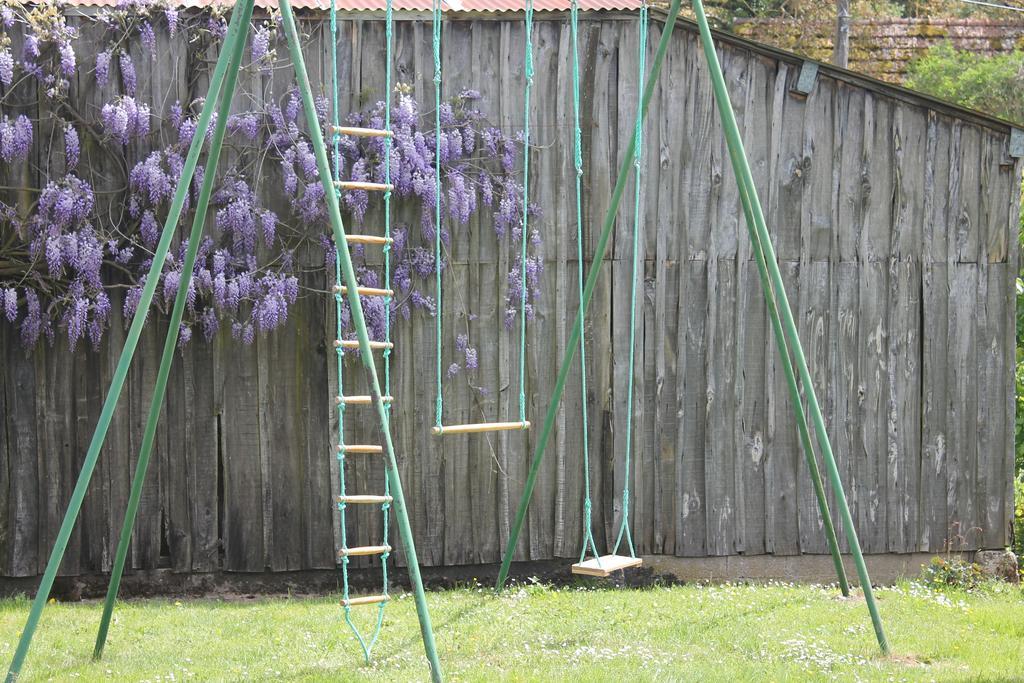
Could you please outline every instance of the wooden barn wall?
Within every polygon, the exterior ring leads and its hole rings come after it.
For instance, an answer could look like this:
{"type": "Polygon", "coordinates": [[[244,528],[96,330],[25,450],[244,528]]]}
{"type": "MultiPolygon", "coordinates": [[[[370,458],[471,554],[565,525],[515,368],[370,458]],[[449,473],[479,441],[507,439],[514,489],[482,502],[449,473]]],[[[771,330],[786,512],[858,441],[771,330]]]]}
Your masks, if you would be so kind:
{"type": "MultiPolygon", "coordinates": [[[[868,553],[939,551],[957,535],[963,548],[999,548],[1009,542],[1013,429],[1014,285],[1020,166],[1008,156],[1007,132],[822,75],[807,98],[792,94],[799,67],[732,45],[719,51],[861,540],[868,553]]],[[[827,553],[798,439],[697,36],[684,25],[668,53],[645,132],[641,254],[643,277],[637,323],[631,518],[638,553],[687,556],[827,553]]],[[[193,340],[175,364],[130,556],[130,568],[170,567],[181,572],[290,570],[335,567],[337,463],[333,454],[333,300],[309,292],[293,307],[287,327],[243,347],[224,333],[211,345],[193,340]]],[[[25,354],[11,326],[0,323],[0,575],[41,574],[77,475],[126,331],[118,319],[99,353],[59,343],[25,354]]],[[[429,436],[433,415],[433,321],[419,314],[397,323],[393,378],[395,442],[421,561],[428,566],[499,561],[527,470],[537,431],[447,438],[429,436]]],[[[597,546],[602,549],[621,515],[632,208],[625,200],[586,325],[589,393],[581,397],[578,368],[573,370],[515,559],[575,558],[582,538],[581,408],[588,407],[597,546]]],[[[531,108],[534,200],[543,208],[543,293],[527,342],[528,415],[537,424],[543,417],[577,306],[568,24],[539,14],[535,32],[537,69],[531,108]]],[[[447,421],[505,418],[516,413],[518,341],[502,324],[509,252],[483,214],[457,235],[447,280],[446,336],[468,329],[481,354],[476,394],[463,375],[446,383],[447,421]]],[[[607,15],[581,22],[585,164],[585,251],[591,253],[629,137],[637,98],[635,23],[607,15]]],[[[165,331],[158,315],[142,340],[61,572],[109,570],[165,331]]],[[[495,126],[522,128],[523,25],[512,17],[444,25],[445,93],[477,88],[495,126]]],[[[359,19],[340,23],[342,105],[348,110],[382,96],[383,24],[359,19]]],[[[212,56],[164,36],[165,60],[137,59],[142,93],[155,98],[157,111],[205,91],[212,56]]],[[[432,98],[430,25],[414,18],[396,24],[396,75],[424,104],[432,98]]],[[[325,23],[306,22],[311,81],[325,84],[330,50],[325,23]]],[[[349,491],[376,492],[381,485],[381,463],[367,458],[349,464],[349,491]]],[[[358,510],[349,516],[350,545],[379,541],[379,511],[358,510]]],[[[244,75],[244,98],[263,96],[271,77],[280,95],[292,74],[280,68],[272,76],[244,75]]],[[[350,443],[372,438],[371,413],[352,408],[350,443]]],[[[323,289],[322,255],[309,252],[304,285],[323,289]]],[[[109,95],[89,84],[74,91],[79,107],[95,108],[109,95]]],[[[357,372],[345,393],[364,393],[357,372]]]]}

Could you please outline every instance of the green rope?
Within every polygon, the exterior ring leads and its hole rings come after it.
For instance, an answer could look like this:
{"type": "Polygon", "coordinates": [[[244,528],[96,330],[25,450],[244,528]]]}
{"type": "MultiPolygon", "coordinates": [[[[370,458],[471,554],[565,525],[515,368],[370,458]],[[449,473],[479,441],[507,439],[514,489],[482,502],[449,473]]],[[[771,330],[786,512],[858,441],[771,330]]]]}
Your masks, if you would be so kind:
{"type": "Polygon", "coordinates": [[[527,246],[529,237],[528,224],[529,208],[530,104],[534,73],[532,31],[533,27],[533,0],[526,0],[525,15],[524,109],[523,154],[523,208],[521,242],[520,275],[521,285],[519,359],[519,422],[526,422],[525,361],[526,341],[527,268],[527,246]]]}
{"type": "MultiPolygon", "coordinates": [[[[366,662],[370,662],[372,650],[381,635],[387,599],[378,604],[375,625],[368,639],[351,618],[352,607],[347,604],[350,597],[350,584],[348,570],[350,558],[345,554],[341,559],[343,584],[344,618],[360,645],[366,662]]],[[[340,126],[337,41],[337,12],[335,0],[331,0],[330,19],[332,61],[331,65],[333,112],[333,125],[340,126]]],[[[392,0],[387,0],[386,13],[386,57],[385,130],[391,130],[391,93],[393,26],[393,13],[392,0]]],[[[343,498],[346,494],[346,449],[344,434],[346,403],[340,400],[337,404],[339,429],[337,455],[339,463],[339,492],[343,498]]],[[[340,289],[342,282],[340,254],[335,246],[335,289],[336,339],[341,341],[343,333],[342,325],[343,299],[340,289]]],[[[335,179],[341,179],[340,133],[332,133],[333,169],[335,179]]],[[[344,350],[339,344],[336,349],[338,397],[343,396],[343,380],[344,350]]],[[[391,157],[391,137],[384,137],[384,161],[385,183],[390,185],[391,157]]],[[[390,502],[381,505],[383,542],[388,545],[390,520],[390,502]]],[[[347,549],[346,502],[339,503],[341,547],[347,549]]],[[[385,237],[391,237],[391,191],[384,194],[385,237]]],[[[380,555],[382,575],[382,596],[388,596],[388,560],[390,553],[385,552],[380,555]]],[[[385,395],[390,395],[390,348],[386,346],[384,353],[385,395]]],[[[385,288],[391,288],[390,242],[384,248],[385,288]]],[[[385,300],[385,341],[390,342],[391,300],[385,300]]],[[[384,496],[390,497],[390,481],[384,476],[384,496]]],[[[385,410],[390,410],[390,404],[385,404],[385,410]]]]}
{"type": "MultiPolygon", "coordinates": [[[[572,85],[574,128],[574,151],[578,276],[577,280],[580,305],[582,306],[584,285],[582,184],[583,178],[582,134],[580,120],[580,77],[578,47],[578,0],[572,0],[570,12],[570,30],[572,49],[572,85]]],[[[581,365],[582,425],[583,466],[585,487],[583,533],[583,543],[580,555],[580,563],[585,559],[588,547],[593,550],[593,554],[596,558],[598,554],[592,530],[592,506],[590,472],[588,414],[587,403],[588,399],[585,342],[581,334],[579,346],[581,365]]]]}
{"type": "MultiPolygon", "coordinates": [[[[630,471],[632,450],[636,311],[637,287],[639,276],[639,261],[641,221],[642,104],[638,101],[637,114],[634,135],[635,142],[633,163],[635,176],[633,230],[633,255],[631,277],[629,352],[627,403],[627,420],[625,452],[624,483],[622,498],[622,520],[612,553],[616,554],[623,537],[627,540],[631,558],[636,556],[629,524],[630,484],[630,471]]],[[[638,62],[639,66],[639,81],[638,90],[642,92],[645,84],[648,20],[648,9],[646,3],[640,9],[638,62]]]]}
{"type": "Polygon", "coordinates": [[[523,60],[523,75],[526,81],[523,88],[522,173],[522,232],[519,237],[521,244],[519,260],[519,281],[522,288],[519,297],[519,422],[526,422],[526,245],[529,239],[529,95],[534,86],[534,0],[526,0],[525,17],[524,25],[526,37],[523,60]]]}
{"type": "MultiPolygon", "coordinates": [[[[534,72],[532,32],[533,24],[533,0],[526,0],[525,11],[525,24],[524,105],[522,227],[519,272],[521,282],[520,301],[519,364],[519,389],[518,402],[519,422],[526,422],[526,352],[527,261],[529,198],[529,111],[534,72]]],[[[440,122],[442,73],[441,64],[441,42],[442,16],[440,0],[433,0],[432,13],[435,108],[435,196],[434,219],[435,297],[435,338],[436,350],[435,427],[441,427],[443,414],[442,376],[442,312],[443,308],[441,266],[441,215],[440,122]]]]}
{"type": "Polygon", "coordinates": [[[434,251],[435,265],[435,322],[436,344],[436,379],[435,426],[442,427],[443,400],[442,395],[442,328],[441,324],[442,308],[441,265],[441,188],[440,145],[441,75],[441,35],[442,23],[441,0],[433,0],[432,11],[432,41],[434,68],[433,78],[435,98],[435,208],[434,217],[435,247],[434,251]]]}

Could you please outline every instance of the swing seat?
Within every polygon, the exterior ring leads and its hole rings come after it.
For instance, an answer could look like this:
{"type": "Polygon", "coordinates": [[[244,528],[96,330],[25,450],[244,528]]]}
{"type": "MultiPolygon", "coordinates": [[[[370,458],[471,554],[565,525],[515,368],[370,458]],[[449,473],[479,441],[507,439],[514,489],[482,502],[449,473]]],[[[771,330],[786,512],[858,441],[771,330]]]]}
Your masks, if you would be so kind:
{"type": "Polygon", "coordinates": [[[599,577],[606,577],[616,571],[642,566],[642,559],[628,556],[622,556],[610,554],[596,558],[592,558],[572,565],[572,573],[576,574],[599,577]]]}
{"type": "Polygon", "coordinates": [[[531,423],[528,421],[520,422],[471,423],[458,425],[436,426],[432,428],[432,433],[439,436],[457,434],[479,433],[501,431],[526,430],[530,429],[531,423]]]}

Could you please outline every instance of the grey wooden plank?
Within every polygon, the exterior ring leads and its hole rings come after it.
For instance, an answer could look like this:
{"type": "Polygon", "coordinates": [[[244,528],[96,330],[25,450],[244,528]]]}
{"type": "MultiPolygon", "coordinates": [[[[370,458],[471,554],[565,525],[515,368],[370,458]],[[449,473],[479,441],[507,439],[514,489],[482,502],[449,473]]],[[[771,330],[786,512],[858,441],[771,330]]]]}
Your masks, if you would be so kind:
{"type": "Polygon", "coordinates": [[[36,421],[37,403],[46,396],[41,396],[37,382],[37,365],[32,357],[22,349],[17,333],[5,323],[0,324],[0,347],[3,351],[5,395],[4,428],[7,447],[7,459],[9,492],[6,496],[5,548],[3,573],[8,576],[32,576],[40,572],[45,564],[48,547],[45,543],[45,525],[52,522],[46,517],[41,498],[44,492],[40,471],[39,452],[42,444],[36,421]]]}
{"type": "MultiPolygon", "coordinates": [[[[39,346],[33,354],[36,364],[37,399],[36,404],[36,426],[39,436],[39,446],[37,451],[42,521],[40,543],[41,549],[48,554],[47,549],[52,548],[78,474],[76,449],[74,393],[67,388],[75,386],[74,363],[67,360],[71,356],[66,339],[58,338],[52,347],[39,346]]],[[[61,567],[63,572],[74,575],[80,570],[81,525],[77,523],[67,546],[61,567]]]]}
{"type": "Polygon", "coordinates": [[[947,394],[948,454],[947,469],[948,541],[954,548],[969,549],[977,547],[980,520],[976,515],[977,457],[978,452],[977,431],[977,349],[978,337],[977,298],[979,275],[977,265],[972,263],[956,263],[949,266],[949,290],[954,296],[949,300],[948,319],[947,394]]]}
{"type": "Polygon", "coordinates": [[[944,263],[925,263],[922,275],[922,419],[921,496],[919,504],[919,548],[933,550],[942,549],[948,534],[947,474],[950,442],[949,425],[946,418],[949,390],[947,368],[949,353],[949,267],[944,263]]]}
{"type": "Polygon", "coordinates": [[[892,239],[893,195],[892,191],[894,171],[893,145],[891,139],[893,128],[893,103],[868,92],[864,100],[863,155],[861,168],[864,209],[861,218],[863,222],[860,234],[860,259],[870,261],[888,258],[892,239]]]}
{"type": "Polygon", "coordinates": [[[767,226],[780,260],[798,260],[800,255],[801,233],[801,209],[805,183],[803,168],[803,131],[806,107],[806,102],[790,95],[790,81],[798,75],[787,65],[780,64],[774,85],[771,119],[773,123],[771,137],[771,157],[769,171],[769,184],[771,191],[766,207],[767,226]]]}
{"type": "MultiPolygon", "coordinates": [[[[834,386],[829,382],[829,356],[833,344],[831,312],[831,263],[812,259],[813,239],[805,243],[800,272],[800,304],[798,321],[800,337],[813,382],[813,388],[825,418],[827,432],[830,438],[835,431],[832,411],[834,386]]],[[[798,440],[796,491],[800,546],[801,552],[821,554],[829,552],[824,531],[824,526],[802,445],[798,440]]],[[[821,449],[815,448],[815,455],[823,481],[829,486],[824,464],[819,455],[821,449]]],[[[813,425],[809,403],[805,398],[803,402],[808,421],[813,425]]],[[[804,397],[809,393],[805,386],[804,397]]]]}
{"type": "Polygon", "coordinates": [[[737,538],[737,550],[744,554],[755,555],[765,553],[765,496],[766,394],[766,352],[777,353],[773,347],[766,347],[764,341],[771,333],[764,296],[756,264],[751,260],[740,261],[737,279],[737,302],[733,322],[736,332],[736,364],[735,393],[738,403],[735,438],[737,458],[736,468],[740,482],[737,486],[737,514],[743,516],[742,537],[737,538]]]}
{"type": "MultiPolygon", "coordinates": [[[[768,553],[780,555],[795,554],[799,552],[799,538],[796,484],[800,446],[784,373],[774,340],[765,338],[768,356],[767,397],[768,420],[765,459],[766,501],[765,505],[766,529],[765,549],[768,553]]],[[[800,293],[797,262],[785,261],[780,264],[784,283],[790,302],[799,302],[800,293]]]]}
{"type": "Polygon", "coordinates": [[[706,315],[709,298],[706,260],[686,260],[680,279],[680,309],[678,338],[683,342],[681,350],[682,381],[677,385],[677,403],[681,412],[681,426],[678,437],[676,475],[677,516],[676,539],[676,553],[685,556],[703,556],[706,552],[705,473],[705,423],[707,396],[706,358],[707,354],[706,315]]]}
{"type": "Polygon", "coordinates": [[[256,347],[256,376],[259,411],[258,421],[260,449],[267,493],[270,503],[269,516],[265,518],[265,531],[269,526],[270,534],[264,536],[266,565],[273,571],[295,570],[303,566],[303,535],[307,532],[301,510],[304,490],[302,483],[304,471],[302,454],[306,452],[306,437],[301,427],[305,403],[301,378],[312,370],[307,365],[309,354],[300,342],[299,330],[307,327],[310,321],[306,313],[307,305],[304,300],[291,305],[289,313],[290,325],[261,337],[256,347]]]}
{"type": "MultiPolygon", "coordinates": [[[[649,192],[656,192],[656,199],[649,202],[656,212],[654,292],[654,308],[650,334],[655,342],[653,349],[645,352],[654,356],[655,378],[652,417],[655,428],[649,451],[653,466],[655,509],[651,532],[651,551],[674,555],[676,547],[674,529],[677,517],[675,508],[676,454],[679,427],[676,388],[679,381],[679,280],[681,271],[679,253],[683,242],[674,220],[682,173],[680,156],[672,141],[684,136],[682,117],[676,114],[685,110],[684,89],[671,87],[662,79],[658,85],[657,135],[656,160],[659,168],[657,185],[649,184],[649,192]]],[[[665,70],[671,73],[686,61],[680,51],[670,49],[666,55],[665,70]]]]}
{"type": "Polygon", "coordinates": [[[223,501],[221,528],[224,556],[223,565],[225,569],[239,571],[262,571],[265,565],[264,508],[263,472],[261,467],[260,416],[258,393],[256,350],[251,347],[239,347],[238,341],[222,334],[217,340],[216,366],[219,377],[222,400],[221,406],[223,501]]]}
{"type": "Polygon", "coordinates": [[[985,143],[985,154],[982,166],[981,186],[991,190],[981,193],[981,215],[984,244],[984,254],[981,262],[1000,263],[1006,261],[1020,223],[1008,221],[1011,206],[1019,200],[1019,194],[1016,190],[1015,176],[1011,173],[1015,164],[1004,161],[1003,136],[987,130],[984,135],[985,143]]]}
{"type": "Polygon", "coordinates": [[[732,313],[736,303],[736,268],[735,261],[723,259],[708,263],[708,298],[707,345],[708,349],[705,418],[705,502],[707,542],[706,548],[709,555],[727,555],[735,552],[736,482],[735,471],[738,446],[735,441],[736,406],[735,397],[735,364],[736,330],[732,313]]]}
{"type": "MultiPolygon", "coordinates": [[[[834,317],[830,382],[832,386],[833,416],[830,434],[837,465],[855,523],[858,519],[856,514],[862,482],[857,444],[858,415],[857,411],[861,396],[858,369],[858,334],[860,319],[859,264],[852,262],[840,262],[833,265],[832,294],[834,317]]],[[[826,486],[830,494],[828,498],[841,550],[849,551],[845,535],[841,532],[842,524],[836,511],[836,498],[831,493],[831,486],[826,486]]],[[[820,452],[815,441],[816,458],[820,452]]],[[[858,534],[863,525],[857,524],[858,534]]],[[[823,469],[823,482],[827,480],[823,469]]]]}
{"type": "Polygon", "coordinates": [[[1009,500],[1004,494],[1006,480],[1013,477],[1013,445],[1010,436],[1013,432],[1013,423],[1007,421],[1007,412],[1001,397],[1007,385],[1000,378],[1013,374],[1008,355],[1002,348],[1012,317],[999,313],[1008,309],[1007,303],[1014,289],[1013,277],[1004,264],[993,263],[980,267],[978,276],[977,409],[977,477],[975,502],[978,531],[977,546],[984,548],[1003,548],[1009,541],[1008,529],[1011,516],[1008,509],[1009,500]]]}
{"type": "Polygon", "coordinates": [[[921,332],[916,324],[921,318],[921,270],[917,261],[891,261],[889,277],[888,359],[886,363],[888,371],[888,412],[887,516],[888,548],[890,552],[915,552],[918,547],[918,501],[921,494],[921,467],[922,379],[920,363],[922,356],[921,332]],[[905,325],[908,320],[915,321],[915,325],[905,325]]]}
{"type": "Polygon", "coordinates": [[[888,344],[888,308],[887,304],[888,276],[887,264],[877,261],[869,261],[860,265],[859,287],[860,291],[857,342],[858,386],[857,428],[853,455],[858,481],[856,524],[864,552],[883,552],[886,548],[887,516],[886,498],[887,494],[888,431],[888,377],[887,366],[888,344]]]}
{"type": "Polygon", "coordinates": [[[835,138],[840,144],[841,148],[839,152],[840,180],[837,198],[837,225],[841,227],[836,233],[835,255],[832,260],[855,262],[860,258],[860,245],[864,221],[863,217],[870,183],[863,166],[865,151],[864,129],[865,125],[865,92],[841,83],[837,85],[836,128],[835,138]]]}
{"type": "Polygon", "coordinates": [[[983,155],[983,141],[980,129],[969,125],[962,125],[960,129],[960,143],[958,160],[959,182],[956,195],[952,190],[953,179],[951,176],[951,207],[955,210],[949,218],[955,222],[950,226],[953,239],[949,246],[950,250],[950,258],[959,263],[979,261],[980,253],[985,243],[981,218],[981,196],[986,190],[981,187],[981,167],[983,155]]]}
{"type": "Polygon", "coordinates": [[[220,451],[212,382],[214,375],[214,344],[198,340],[181,359],[181,391],[178,397],[185,414],[185,450],[180,456],[185,462],[188,492],[187,498],[190,541],[191,571],[213,571],[219,567],[218,501],[220,451]]]}
{"type": "Polygon", "coordinates": [[[925,136],[925,154],[923,200],[923,213],[924,217],[922,255],[925,260],[945,262],[948,250],[947,219],[950,183],[951,161],[950,146],[952,142],[951,137],[951,121],[932,112],[928,112],[925,136]]]}
{"type": "Polygon", "coordinates": [[[835,142],[835,82],[826,78],[819,78],[812,92],[807,96],[803,132],[803,150],[794,173],[799,173],[803,179],[805,188],[802,198],[801,237],[801,264],[805,269],[809,261],[829,260],[835,231],[842,228],[835,225],[833,210],[840,171],[840,158],[837,152],[841,145],[835,142]]]}
{"type": "Polygon", "coordinates": [[[922,237],[925,223],[926,185],[929,146],[928,131],[928,121],[924,111],[898,103],[894,109],[891,135],[892,155],[894,163],[892,181],[892,233],[889,252],[892,258],[904,260],[918,257],[925,253],[922,237]]]}

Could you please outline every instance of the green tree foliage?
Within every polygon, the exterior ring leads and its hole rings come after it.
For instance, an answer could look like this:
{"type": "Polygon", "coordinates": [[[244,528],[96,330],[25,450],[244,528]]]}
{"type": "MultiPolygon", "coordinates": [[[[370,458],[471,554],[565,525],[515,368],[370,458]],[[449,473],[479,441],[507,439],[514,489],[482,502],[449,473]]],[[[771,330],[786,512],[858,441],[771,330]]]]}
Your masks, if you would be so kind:
{"type": "Polygon", "coordinates": [[[1011,53],[990,56],[953,48],[947,41],[930,49],[924,56],[911,64],[907,81],[909,87],[964,106],[996,115],[1015,122],[1024,122],[1024,50],[1017,49],[1011,53]]]}

